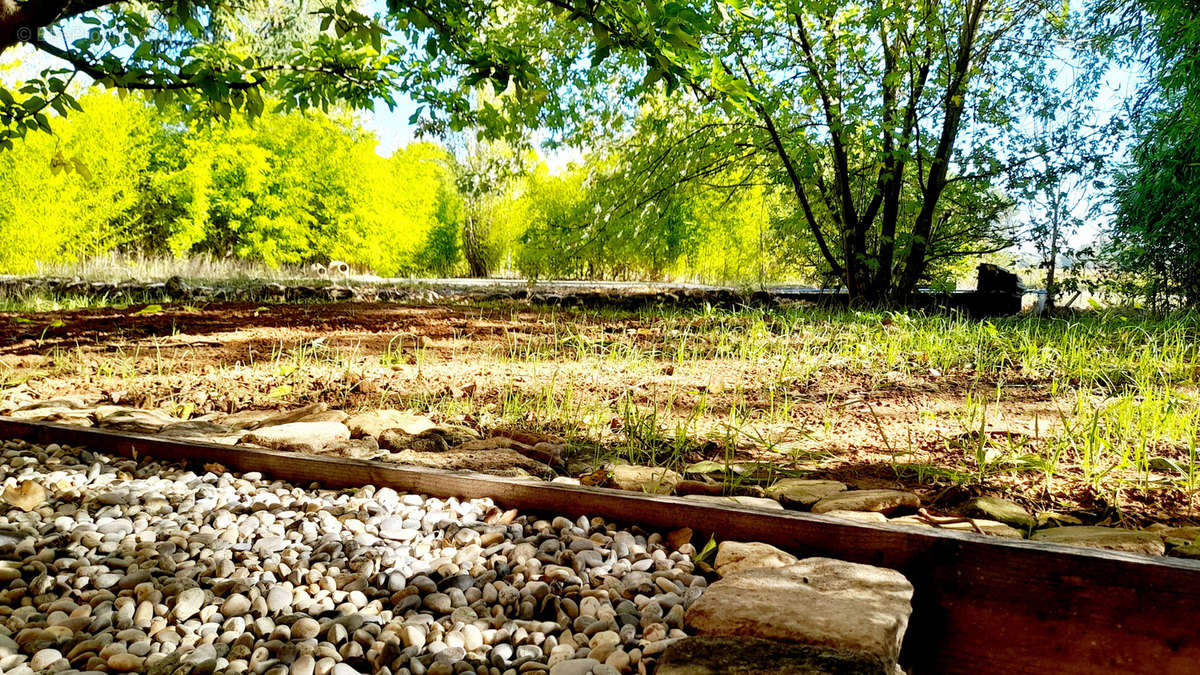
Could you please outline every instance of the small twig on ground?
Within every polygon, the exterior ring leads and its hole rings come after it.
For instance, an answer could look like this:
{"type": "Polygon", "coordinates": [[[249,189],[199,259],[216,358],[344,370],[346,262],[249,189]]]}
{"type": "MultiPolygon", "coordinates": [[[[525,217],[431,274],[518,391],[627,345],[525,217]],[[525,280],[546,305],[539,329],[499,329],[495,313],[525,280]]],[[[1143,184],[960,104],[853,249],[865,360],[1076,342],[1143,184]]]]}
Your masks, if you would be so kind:
{"type": "Polygon", "coordinates": [[[963,523],[969,523],[976,532],[980,534],[986,534],[973,518],[960,516],[936,516],[930,513],[924,507],[918,510],[918,517],[930,524],[936,527],[940,527],[944,525],[963,523]]]}

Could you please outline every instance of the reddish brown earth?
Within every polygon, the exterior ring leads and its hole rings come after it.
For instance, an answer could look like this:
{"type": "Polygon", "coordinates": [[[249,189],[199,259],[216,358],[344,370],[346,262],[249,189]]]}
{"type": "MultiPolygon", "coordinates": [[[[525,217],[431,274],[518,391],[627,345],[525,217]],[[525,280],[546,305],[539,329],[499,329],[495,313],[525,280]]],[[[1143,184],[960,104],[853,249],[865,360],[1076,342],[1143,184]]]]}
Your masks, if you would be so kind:
{"type": "MultiPolygon", "coordinates": [[[[961,420],[965,397],[977,387],[994,394],[995,385],[967,375],[917,376],[855,372],[832,363],[805,380],[778,380],[779,363],[732,359],[672,360],[673,339],[656,322],[637,318],[524,307],[408,306],[377,304],[270,305],[227,303],[199,307],[169,306],[160,312],[139,313],[140,307],[0,315],[0,399],[15,396],[43,399],[74,393],[189,416],[254,408],[288,408],[319,401],[340,409],[409,408],[480,427],[515,426],[567,435],[580,455],[599,460],[611,453],[629,457],[628,446],[657,448],[658,460],[680,464],[704,459],[769,462],[774,469],[812,477],[837,479],[859,487],[904,487],[916,491],[935,508],[949,510],[977,493],[1005,495],[1035,510],[1074,514],[1089,522],[1188,522],[1193,506],[1181,491],[1122,489],[1101,493],[1077,479],[1080,471],[1068,465],[1050,480],[1038,472],[1000,472],[978,480],[971,435],[961,420]],[[674,453],[667,447],[680,427],[689,439],[674,453]],[[614,345],[618,356],[595,355],[595,345],[614,345]],[[647,438],[647,429],[659,427],[667,438],[647,438]],[[627,402],[635,405],[635,418],[626,417],[627,402]]],[[[1007,378],[1002,403],[988,410],[988,433],[1036,449],[1038,438],[1055,431],[1058,409],[1044,385],[1007,378]]]]}

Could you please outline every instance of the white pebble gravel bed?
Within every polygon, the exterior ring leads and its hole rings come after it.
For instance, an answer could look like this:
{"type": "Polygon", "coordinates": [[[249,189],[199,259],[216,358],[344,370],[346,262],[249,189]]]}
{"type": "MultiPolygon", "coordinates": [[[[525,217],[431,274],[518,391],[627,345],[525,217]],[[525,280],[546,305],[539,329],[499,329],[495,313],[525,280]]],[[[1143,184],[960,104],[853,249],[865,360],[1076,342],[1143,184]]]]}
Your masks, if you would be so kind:
{"type": "Polygon", "coordinates": [[[0,469],[2,488],[41,494],[27,480],[45,490],[44,501],[21,508],[0,502],[0,673],[250,673],[276,675],[431,674],[473,673],[499,675],[547,671],[553,675],[651,673],[662,650],[682,636],[684,610],[699,598],[708,583],[694,568],[690,543],[672,551],[660,534],[619,528],[600,519],[537,518],[503,511],[489,500],[439,499],[367,487],[336,491],[266,480],[256,474],[198,473],[176,464],[118,458],[74,448],[4,441],[0,469]]]}

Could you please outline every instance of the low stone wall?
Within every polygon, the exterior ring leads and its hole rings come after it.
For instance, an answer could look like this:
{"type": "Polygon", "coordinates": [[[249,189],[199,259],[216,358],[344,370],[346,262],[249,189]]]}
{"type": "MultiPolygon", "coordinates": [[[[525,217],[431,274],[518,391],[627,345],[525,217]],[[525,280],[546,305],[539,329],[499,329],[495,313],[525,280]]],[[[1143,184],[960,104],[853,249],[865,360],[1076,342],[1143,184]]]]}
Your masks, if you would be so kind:
{"type": "MultiPolygon", "coordinates": [[[[269,282],[212,284],[194,284],[177,277],[164,281],[85,281],[81,279],[10,277],[0,279],[0,297],[22,297],[36,294],[100,298],[115,302],[148,302],[152,301],[289,303],[306,302],[384,302],[409,303],[460,302],[521,302],[534,305],[635,310],[653,306],[730,308],[743,306],[766,307],[794,304],[846,306],[850,301],[845,293],[806,288],[784,287],[754,291],[726,287],[670,284],[551,282],[529,284],[517,281],[441,280],[410,282],[368,282],[337,285],[324,281],[269,282]]],[[[970,291],[950,293],[918,293],[909,300],[913,308],[958,311],[977,317],[1015,314],[1020,311],[1021,294],[970,291]]]]}
{"type": "Polygon", "coordinates": [[[58,278],[0,278],[0,295],[19,297],[37,294],[85,297],[135,302],[159,299],[181,302],[395,302],[402,303],[516,301],[539,305],[574,307],[611,307],[635,309],[652,305],[729,307],[747,305],[776,305],[789,294],[778,292],[744,292],[729,288],[631,284],[627,286],[609,285],[593,288],[578,284],[562,285],[552,283],[533,285],[511,282],[488,283],[424,282],[353,283],[349,286],[320,281],[289,283],[276,282],[214,285],[192,284],[178,278],[155,282],[129,280],[116,282],[58,278]]]}

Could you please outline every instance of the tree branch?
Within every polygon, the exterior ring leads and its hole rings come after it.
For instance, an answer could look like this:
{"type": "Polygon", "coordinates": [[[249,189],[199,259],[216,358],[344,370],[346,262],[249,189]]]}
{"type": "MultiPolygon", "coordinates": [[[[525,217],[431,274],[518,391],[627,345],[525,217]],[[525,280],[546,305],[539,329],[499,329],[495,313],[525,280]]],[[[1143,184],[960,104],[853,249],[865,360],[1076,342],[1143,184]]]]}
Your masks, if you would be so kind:
{"type": "MultiPolygon", "coordinates": [[[[32,41],[33,46],[41,51],[67,62],[77,71],[85,74],[100,82],[126,89],[156,91],[174,91],[201,88],[204,79],[196,75],[190,76],[174,73],[139,73],[110,71],[82,56],[52,44],[38,37],[32,41]],[[149,79],[134,79],[156,77],[171,77],[171,81],[156,81],[149,79]]],[[[232,91],[254,89],[267,83],[266,73],[287,72],[326,75],[338,78],[360,87],[371,87],[375,82],[363,78],[351,69],[335,66],[299,66],[287,64],[267,64],[243,71],[229,71],[229,75],[239,74],[252,78],[244,81],[222,81],[222,85],[232,91]]]]}
{"type": "Polygon", "coordinates": [[[0,53],[21,42],[33,42],[41,29],[62,20],[72,18],[105,6],[122,3],[127,0],[0,0],[0,53]]]}
{"type": "Polygon", "coordinates": [[[844,270],[830,250],[818,223],[815,218],[802,183],[776,129],[774,121],[761,105],[756,108],[765,123],[775,148],[776,154],[780,157],[796,196],[801,205],[805,218],[823,256],[834,274],[840,278],[844,277],[844,270]]]}

